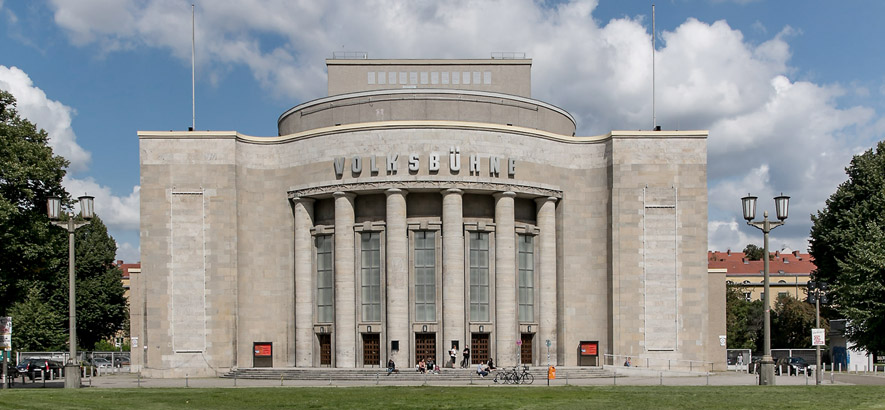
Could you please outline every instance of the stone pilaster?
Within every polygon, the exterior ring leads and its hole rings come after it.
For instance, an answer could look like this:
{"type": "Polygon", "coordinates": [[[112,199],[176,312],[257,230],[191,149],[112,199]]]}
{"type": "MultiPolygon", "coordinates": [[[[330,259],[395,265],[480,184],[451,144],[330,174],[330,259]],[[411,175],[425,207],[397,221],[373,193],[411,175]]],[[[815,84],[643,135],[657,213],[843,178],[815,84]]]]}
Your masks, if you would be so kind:
{"type": "MultiPolygon", "coordinates": [[[[537,225],[540,232],[538,236],[540,256],[537,279],[539,288],[539,307],[540,315],[538,337],[534,340],[538,343],[543,344],[550,339],[549,355],[555,365],[557,356],[557,313],[556,231],[555,207],[556,197],[544,197],[535,199],[537,206],[537,225]]],[[[541,345],[541,349],[536,351],[548,353],[546,345],[541,345]]]]}
{"type": "Polygon", "coordinates": [[[387,189],[386,212],[386,260],[387,276],[386,281],[387,289],[386,294],[387,312],[386,323],[387,337],[386,346],[382,346],[382,352],[390,348],[390,341],[395,340],[399,341],[399,352],[389,352],[391,358],[397,363],[404,365],[410,364],[411,352],[411,345],[409,311],[409,281],[406,197],[407,192],[398,188],[387,189]]]}
{"type": "Polygon", "coordinates": [[[511,366],[517,364],[519,351],[515,342],[519,340],[517,310],[518,306],[515,255],[515,208],[514,204],[515,192],[508,191],[501,193],[495,194],[495,304],[495,328],[497,355],[501,366],[511,366]]]}
{"type": "Polygon", "coordinates": [[[290,364],[299,367],[313,367],[312,349],[314,341],[313,328],[313,314],[315,285],[313,279],[312,255],[313,249],[310,229],[313,225],[313,218],[314,200],[310,198],[294,198],[293,202],[294,212],[294,240],[295,246],[294,255],[295,263],[294,286],[294,300],[295,308],[291,314],[290,320],[294,326],[294,350],[290,349],[290,364]]]}
{"type": "Polygon", "coordinates": [[[354,204],[355,194],[338,191],[334,193],[334,270],[334,306],[335,318],[334,349],[335,353],[334,366],[342,368],[355,368],[356,334],[356,327],[354,243],[354,227],[355,215],[354,204]]]}
{"type": "Polygon", "coordinates": [[[464,243],[462,198],[463,192],[458,189],[449,189],[442,191],[443,199],[442,219],[443,227],[442,231],[443,253],[443,277],[442,281],[443,303],[443,340],[441,350],[448,351],[453,340],[459,340],[461,350],[469,344],[467,338],[465,322],[464,243]]]}

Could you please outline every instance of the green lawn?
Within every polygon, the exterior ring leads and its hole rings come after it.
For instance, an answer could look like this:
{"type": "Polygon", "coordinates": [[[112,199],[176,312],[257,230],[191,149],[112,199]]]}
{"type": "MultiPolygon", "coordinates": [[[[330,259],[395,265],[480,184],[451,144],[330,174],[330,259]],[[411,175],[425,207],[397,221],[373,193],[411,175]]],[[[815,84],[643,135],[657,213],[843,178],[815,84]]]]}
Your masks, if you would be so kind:
{"type": "Polygon", "coordinates": [[[503,409],[539,408],[560,409],[676,408],[681,409],[766,408],[789,409],[885,409],[885,387],[869,386],[729,386],[725,387],[635,386],[551,387],[498,386],[492,387],[344,387],[232,388],[198,389],[194,388],[94,389],[69,390],[61,389],[13,389],[0,392],[0,408],[25,409],[157,409],[166,408],[227,409],[324,408],[347,409],[357,408],[370,409],[411,408],[456,409],[464,408],[503,409]]]}

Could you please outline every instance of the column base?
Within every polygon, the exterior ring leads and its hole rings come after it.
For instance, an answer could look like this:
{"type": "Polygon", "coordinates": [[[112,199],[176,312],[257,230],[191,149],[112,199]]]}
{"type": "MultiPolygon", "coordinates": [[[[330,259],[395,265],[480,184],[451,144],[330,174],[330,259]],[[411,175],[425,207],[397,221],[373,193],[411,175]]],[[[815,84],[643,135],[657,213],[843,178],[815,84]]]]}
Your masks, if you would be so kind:
{"type": "Polygon", "coordinates": [[[64,368],[65,380],[65,388],[81,388],[81,381],[80,366],[76,364],[71,363],[67,363],[64,368]]]}
{"type": "Polygon", "coordinates": [[[759,378],[759,385],[776,385],[775,378],[775,362],[769,358],[768,360],[763,359],[761,362],[761,366],[759,378]]]}

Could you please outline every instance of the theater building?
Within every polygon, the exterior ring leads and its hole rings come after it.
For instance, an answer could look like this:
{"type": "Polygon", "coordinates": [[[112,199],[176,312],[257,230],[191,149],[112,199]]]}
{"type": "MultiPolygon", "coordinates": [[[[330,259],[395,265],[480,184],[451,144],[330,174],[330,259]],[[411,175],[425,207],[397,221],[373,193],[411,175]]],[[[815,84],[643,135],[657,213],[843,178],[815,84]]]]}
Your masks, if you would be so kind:
{"type": "Polygon", "coordinates": [[[257,138],[232,131],[140,131],[142,272],[132,283],[133,368],[151,376],[212,375],[243,367],[379,367],[392,358],[400,367],[413,366],[420,357],[447,363],[449,349],[471,347],[473,363],[494,358],[496,363],[571,366],[612,364],[611,355],[672,362],[673,366],[724,365],[724,291],[720,281],[708,280],[706,256],[707,236],[706,131],[615,131],[599,136],[575,136],[576,119],[562,108],[531,98],[530,59],[448,60],[327,59],[328,96],[295,106],[278,117],[279,136],[257,138]]]}

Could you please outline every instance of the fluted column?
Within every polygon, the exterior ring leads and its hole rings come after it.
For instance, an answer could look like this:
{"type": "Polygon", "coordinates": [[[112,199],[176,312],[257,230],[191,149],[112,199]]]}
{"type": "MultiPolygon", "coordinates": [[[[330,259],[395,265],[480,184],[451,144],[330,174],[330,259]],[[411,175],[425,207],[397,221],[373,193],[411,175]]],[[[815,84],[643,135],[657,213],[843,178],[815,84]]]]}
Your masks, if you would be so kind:
{"type": "Polygon", "coordinates": [[[516,343],[518,336],[518,323],[517,312],[518,302],[516,294],[517,289],[515,255],[515,209],[514,204],[515,192],[508,191],[501,193],[495,194],[495,313],[496,322],[495,326],[497,354],[500,364],[506,366],[515,365],[518,361],[517,355],[519,354],[516,343]]]}
{"type": "Polygon", "coordinates": [[[459,340],[461,350],[469,344],[466,334],[465,318],[464,247],[462,197],[463,192],[458,189],[449,189],[442,191],[443,199],[442,221],[443,263],[442,291],[443,297],[443,340],[442,351],[448,351],[451,347],[452,340],[459,340]]]}
{"type": "Polygon", "coordinates": [[[386,212],[386,250],[387,286],[386,297],[387,307],[386,312],[387,340],[385,349],[389,349],[391,340],[399,340],[399,352],[391,352],[391,358],[402,366],[406,366],[410,363],[411,351],[411,341],[409,325],[409,297],[408,256],[406,191],[397,188],[387,189],[386,212]]]}
{"type": "MultiPolygon", "coordinates": [[[[549,339],[551,343],[549,350],[549,357],[553,360],[552,364],[556,364],[557,352],[557,316],[556,291],[557,287],[556,256],[556,240],[555,197],[544,197],[535,199],[537,206],[537,224],[539,231],[540,259],[538,275],[540,319],[537,342],[544,343],[549,339]]],[[[537,351],[547,353],[546,346],[542,344],[542,349],[537,351]]]]}
{"type": "Polygon", "coordinates": [[[334,277],[335,347],[335,367],[350,368],[355,367],[356,336],[355,277],[354,268],[354,223],[355,219],[354,202],[355,194],[335,191],[334,196],[334,209],[335,213],[334,222],[334,277]]]}
{"type": "Polygon", "coordinates": [[[290,318],[294,323],[294,346],[290,346],[290,358],[294,356],[294,363],[289,363],[299,367],[309,367],[313,365],[312,352],[314,338],[313,328],[314,287],[312,265],[312,238],[310,230],[313,225],[314,200],[309,198],[294,198],[293,202],[294,208],[294,240],[295,244],[294,257],[295,261],[294,290],[294,301],[295,307],[290,318]]]}

